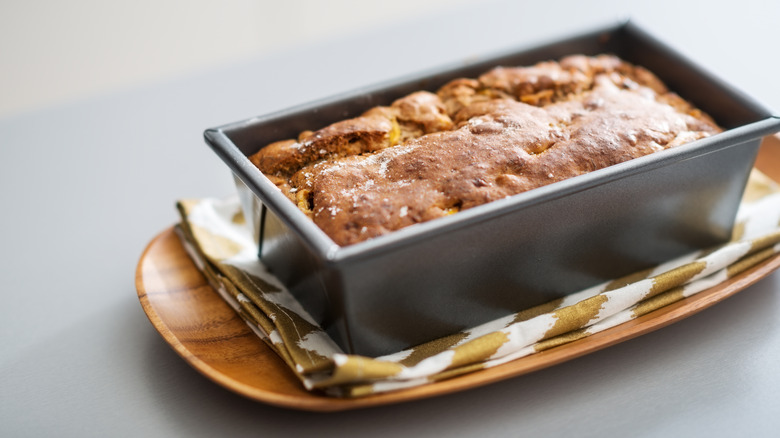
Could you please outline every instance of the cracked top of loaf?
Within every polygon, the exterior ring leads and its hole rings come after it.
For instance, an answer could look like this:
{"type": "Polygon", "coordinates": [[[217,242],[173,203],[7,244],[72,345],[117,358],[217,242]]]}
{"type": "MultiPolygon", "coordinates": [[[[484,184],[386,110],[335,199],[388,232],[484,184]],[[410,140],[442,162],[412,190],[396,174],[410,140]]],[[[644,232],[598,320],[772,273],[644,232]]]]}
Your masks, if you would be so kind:
{"type": "Polygon", "coordinates": [[[672,92],[652,73],[610,55],[590,57],[575,54],[557,62],[549,61],[526,67],[497,67],[475,79],[455,79],[434,93],[423,91],[410,94],[385,107],[376,107],[355,118],[341,121],[313,132],[303,131],[298,138],[272,143],[250,157],[251,161],[339,245],[349,245],[402,228],[655,152],[720,132],[719,128],[709,117],[672,92]]]}

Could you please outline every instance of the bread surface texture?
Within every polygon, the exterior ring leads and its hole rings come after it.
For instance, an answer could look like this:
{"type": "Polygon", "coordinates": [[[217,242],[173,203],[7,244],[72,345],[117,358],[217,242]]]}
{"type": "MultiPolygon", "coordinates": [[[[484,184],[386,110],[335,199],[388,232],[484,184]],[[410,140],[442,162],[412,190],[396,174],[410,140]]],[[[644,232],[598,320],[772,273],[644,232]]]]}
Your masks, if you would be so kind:
{"type": "Polygon", "coordinates": [[[357,117],[338,122],[313,132],[302,132],[297,138],[273,143],[261,149],[249,159],[337,244],[344,246],[363,241],[417,223],[424,222],[711,135],[721,130],[709,117],[671,91],[651,72],[607,54],[591,57],[576,55],[527,67],[497,67],[476,78],[454,79],[434,93],[422,90],[399,99],[388,106],[372,108],[357,117]]]}

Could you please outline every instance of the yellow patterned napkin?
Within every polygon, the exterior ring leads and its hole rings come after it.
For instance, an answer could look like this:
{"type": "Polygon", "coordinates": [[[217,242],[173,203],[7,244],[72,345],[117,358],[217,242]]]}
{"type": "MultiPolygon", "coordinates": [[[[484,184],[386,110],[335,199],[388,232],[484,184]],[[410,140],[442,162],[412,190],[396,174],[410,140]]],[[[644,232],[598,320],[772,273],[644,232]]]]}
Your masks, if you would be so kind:
{"type": "Polygon", "coordinates": [[[220,294],[244,319],[252,330],[280,355],[308,389],[319,390],[334,396],[354,397],[412,387],[494,366],[600,332],[707,289],[780,252],[780,191],[774,182],[754,170],[740,208],[732,242],[712,249],[696,252],[645,271],[599,285],[542,305],[390,355],[374,358],[345,354],[312,319],[280,282],[269,273],[257,259],[257,247],[246,225],[237,199],[181,201],[177,204],[183,220],[178,230],[189,253],[220,294]]]}

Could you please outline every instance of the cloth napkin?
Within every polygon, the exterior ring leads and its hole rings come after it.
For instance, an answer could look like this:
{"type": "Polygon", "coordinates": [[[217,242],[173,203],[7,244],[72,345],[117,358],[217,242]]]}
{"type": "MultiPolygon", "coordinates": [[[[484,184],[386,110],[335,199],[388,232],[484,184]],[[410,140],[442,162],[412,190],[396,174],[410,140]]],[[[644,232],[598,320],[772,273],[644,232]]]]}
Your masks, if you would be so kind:
{"type": "Polygon", "coordinates": [[[587,289],[530,309],[524,309],[500,319],[399,352],[381,357],[366,357],[344,353],[318,325],[285,288],[258,260],[256,244],[246,223],[237,197],[222,199],[181,200],[177,204],[182,220],[177,229],[187,251],[223,299],[237,311],[252,330],[284,360],[306,388],[341,397],[356,397],[417,386],[492,367],[600,332],[712,287],[780,252],[780,190],[772,180],[754,170],[739,210],[732,240],[728,243],[708,250],[698,251],[649,269],[587,289]]]}

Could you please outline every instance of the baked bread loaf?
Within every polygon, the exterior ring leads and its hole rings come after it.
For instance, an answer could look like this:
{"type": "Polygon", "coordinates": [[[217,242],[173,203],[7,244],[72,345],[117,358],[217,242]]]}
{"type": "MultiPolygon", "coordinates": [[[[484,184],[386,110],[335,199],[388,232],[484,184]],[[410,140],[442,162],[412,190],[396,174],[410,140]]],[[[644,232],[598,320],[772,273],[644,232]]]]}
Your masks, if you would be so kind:
{"type": "Polygon", "coordinates": [[[349,245],[408,226],[436,218],[718,133],[720,129],[709,117],[672,92],[652,73],[610,55],[591,57],[575,55],[556,61],[543,62],[529,67],[498,67],[475,79],[455,79],[434,93],[421,91],[402,98],[385,107],[376,107],[355,118],[341,121],[314,132],[305,131],[297,138],[269,144],[249,159],[339,245],[349,245]]]}

